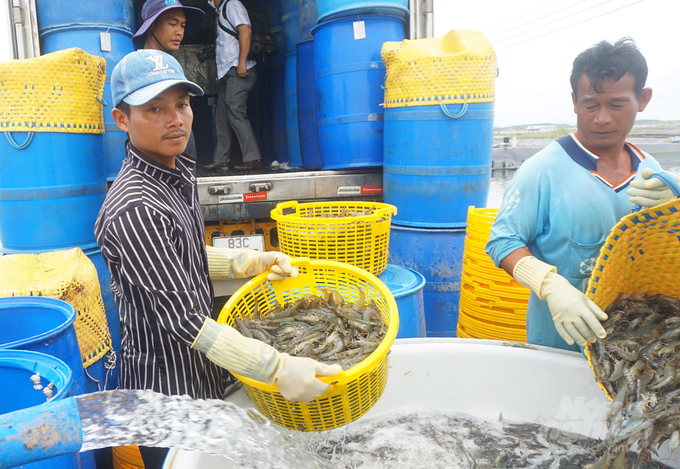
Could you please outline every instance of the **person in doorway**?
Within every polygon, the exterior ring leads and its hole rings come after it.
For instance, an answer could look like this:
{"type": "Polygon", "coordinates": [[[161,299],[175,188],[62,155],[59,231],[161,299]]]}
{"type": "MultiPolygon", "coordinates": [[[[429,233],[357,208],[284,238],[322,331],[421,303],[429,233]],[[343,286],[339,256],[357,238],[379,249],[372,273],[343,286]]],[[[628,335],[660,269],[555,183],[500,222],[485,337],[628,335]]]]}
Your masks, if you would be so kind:
{"type": "Polygon", "coordinates": [[[198,31],[203,23],[205,16],[203,10],[197,8],[184,6],[177,0],[147,0],[142,7],[141,14],[143,23],[135,34],[132,39],[134,46],[138,49],[154,49],[170,53],[178,50],[181,43],[185,37],[190,37],[198,31]]]}
{"type": "MultiPolygon", "coordinates": [[[[268,278],[273,282],[298,273],[285,254],[215,248],[205,244],[203,219],[192,169],[195,161],[184,154],[193,117],[189,101],[190,94],[203,95],[201,88],[186,79],[178,62],[168,54],[154,50],[140,50],[126,55],[113,70],[111,81],[114,121],[129,137],[128,154],[116,179],[108,192],[95,224],[95,235],[112,278],[112,288],[121,318],[122,339],[120,363],[120,387],[127,389],[147,389],[168,395],[188,395],[194,398],[221,398],[229,382],[226,370],[267,383],[276,383],[282,395],[292,401],[310,401],[330,387],[315,376],[332,376],[342,371],[338,365],[328,366],[306,358],[290,357],[257,340],[245,338],[234,329],[211,319],[214,295],[210,278],[248,277],[269,271],[268,278]]],[[[141,447],[140,451],[147,469],[162,467],[167,449],[141,447]]]]}
{"type": "MultiPolygon", "coordinates": [[[[206,14],[201,9],[183,6],[178,0],[147,0],[142,7],[141,12],[143,23],[135,34],[132,39],[134,46],[138,49],[150,49],[163,51],[169,53],[179,50],[180,45],[185,37],[190,37],[198,31],[202,25],[206,14]]],[[[194,135],[191,131],[185,153],[194,159],[198,158],[194,135]]]]}
{"type": "Polygon", "coordinates": [[[528,343],[577,351],[588,343],[607,336],[600,322],[608,316],[583,293],[602,246],[613,226],[637,204],[647,206],[662,202],[663,185],[647,179],[662,168],[656,160],[626,141],[638,113],[644,111],[652,96],[652,90],[645,87],[648,70],[646,62],[632,39],[624,38],[614,44],[604,41],[584,51],[575,59],[571,75],[572,99],[577,121],[577,131],[554,142],[522,164],[507,189],[485,250],[495,263],[531,291],[526,322],[528,343]]]}
{"type": "Polygon", "coordinates": [[[215,114],[215,120],[217,124],[217,141],[212,163],[202,166],[207,169],[229,169],[232,140],[232,132],[237,137],[243,157],[242,164],[234,166],[235,169],[250,169],[262,166],[262,159],[252,127],[247,115],[247,107],[248,93],[254,89],[257,78],[256,61],[247,59],[250,49],[252,32],[248,12],[240,0],[211,0],[207,2],[216,10],[217,22],[216,56],[218,77],[220,84],[218,99],[215,114]]]}

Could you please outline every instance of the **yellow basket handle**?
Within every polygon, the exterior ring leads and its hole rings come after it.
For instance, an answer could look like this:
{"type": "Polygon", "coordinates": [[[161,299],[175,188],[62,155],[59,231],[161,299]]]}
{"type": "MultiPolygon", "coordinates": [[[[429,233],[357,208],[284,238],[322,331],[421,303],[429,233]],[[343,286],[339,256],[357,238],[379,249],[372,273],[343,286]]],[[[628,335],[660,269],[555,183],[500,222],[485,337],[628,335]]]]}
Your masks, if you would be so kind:
{"type": "Polygon", "coordinates": [[[291,266],[305,267],[309,270],[311,270],[311,260],[307,257],[300,257],[298,258],[294,258],[290,260],[291,266]]]}
{"type": "Polygon", "coordinates": [[[295,201],[287,201],[285,202],[281,202],[277,204],[276,208],[278,209],[293,208],[297,208],[299,202],[295,201]]]}
{"type": "Polygon", "coordinates": [[[387,218],[388,215],[396,215],[397,211],[397,207],[395,206],[386,206],[376,210],[375,215],[381,216],[379,217],[382,218],[387,218]]]}

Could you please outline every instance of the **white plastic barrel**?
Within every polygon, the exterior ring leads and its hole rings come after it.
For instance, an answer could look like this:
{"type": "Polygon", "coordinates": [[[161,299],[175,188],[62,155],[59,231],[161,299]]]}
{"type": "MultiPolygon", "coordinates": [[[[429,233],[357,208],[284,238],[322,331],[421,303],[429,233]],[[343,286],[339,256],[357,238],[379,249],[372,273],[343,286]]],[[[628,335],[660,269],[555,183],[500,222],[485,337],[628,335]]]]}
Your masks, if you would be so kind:
{"type": "MultiPolygon", "coordinates": [[[[470,339],[426,338],[422,339],[396,339],[390,355],[390,375],[384,394],[375,406],[359,420],[375,417],[403,406],[419,406],[445,411],[475,414],[484,413],[505,418],[537,423],[594,438],[602,438],[605,434],[604,417],[608,402],[597,384],[583,355],[558,349],[505,342],[470,339]]],[[[194,452],[172,449],[168,455],[163,469],[223,469],[233,467],[226,458],[194,452]]],[[[674,467],[678,467],[679,455],[670,456],[667,442],[661,448],[657,460],[674,467]]],[[[254,406],[242,390],[233,395],[229,400],[242,407],[254,406]]]]}

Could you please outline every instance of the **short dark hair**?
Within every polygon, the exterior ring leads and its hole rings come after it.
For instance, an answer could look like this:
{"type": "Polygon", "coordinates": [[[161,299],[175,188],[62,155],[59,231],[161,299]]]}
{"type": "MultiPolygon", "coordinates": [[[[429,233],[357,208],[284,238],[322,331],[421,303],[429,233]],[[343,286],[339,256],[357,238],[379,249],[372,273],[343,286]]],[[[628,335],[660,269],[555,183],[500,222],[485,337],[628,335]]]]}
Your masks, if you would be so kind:
{"type": "Polygon", "coordinates": [[[621,38],[613,45],[605,40],[579,54],[574,61],[570,79],[573,93],[577,96],[578,83],[583,75],[587,76],[596,93],[602,92],[602,81],[616,82],[629,71],[635,78],[635,91],[638,97],[644,89],[648,73],[647,62],[632,39],[628,37],[621,38]]]}
{"type": "Polygon", "coordinates": [[[130,116],[130,108],[129,104],[123,101],[122,101],[115,107],[124,112],[129,119],[130,116]]]}

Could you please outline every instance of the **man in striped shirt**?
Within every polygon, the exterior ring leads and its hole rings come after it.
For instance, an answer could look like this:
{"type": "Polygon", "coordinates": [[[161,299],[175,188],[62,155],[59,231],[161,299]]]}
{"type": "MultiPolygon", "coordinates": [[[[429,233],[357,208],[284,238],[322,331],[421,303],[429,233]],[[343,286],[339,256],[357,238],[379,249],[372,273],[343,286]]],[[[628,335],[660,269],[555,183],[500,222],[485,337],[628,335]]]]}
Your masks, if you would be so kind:
{"type": "MultiPolygon", "coordinates": [[[[97,241],[112,275],[112,288],[121,316],[122,341],[120,363],[120,387],[130,389],[148,389],[168,395],[186,394],[194,398],[221,398],[228,375],[225,369],[267,383],[276,383],[282,395],[290,400],[311,401],[330,387],[314,376],[332,376],[342,371],[338,365],[327,366],[306,358],[290,357],[257,340],[245,338],[232,328],[212,321],[213,291],[208,274],[224,277],[247,277],[271,270],[268,276],[273,281],[294,273],[288,257],[280,253],[264,253],[214,248],[205,245],[203,221],[192,170],[195,161],[184,155],[193,116],[189,103],[189,93],[202,95],[201,88],[186,79],[180,66],[170,55],[154,50],[141,50],[129,54],[121,60],[112,73],[113,117],[118,126],[128,134],[127,156],[119,174],[109,191],[95,226],[97,241]]],[[[146,467],[160,467],[165,454],[150,455],[147,448],[141,448],[146,467]]]]}

